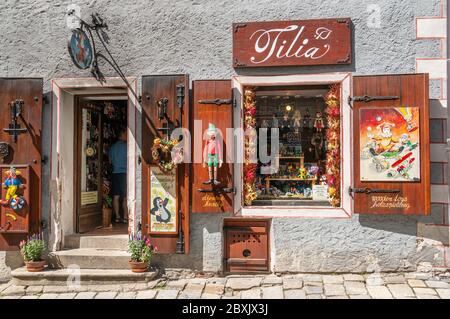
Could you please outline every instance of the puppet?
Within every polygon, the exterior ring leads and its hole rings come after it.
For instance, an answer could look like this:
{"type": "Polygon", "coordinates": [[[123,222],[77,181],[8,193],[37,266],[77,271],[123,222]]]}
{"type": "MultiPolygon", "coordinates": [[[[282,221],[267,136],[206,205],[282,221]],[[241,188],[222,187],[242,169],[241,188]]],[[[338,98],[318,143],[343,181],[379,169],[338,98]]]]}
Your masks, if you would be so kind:
{"type": "Polygon", "coordinates": [[[209,180],[204,182],[204,184],[208,184],[219,185],[220,183],[217,179],[217,171],[222,165],[222,150],[220,141],[216,139],[218,134],[217,129],[214,124],[210,123],[207,132],[207,140],[203,152],[203,167],[208,167],[209,180]]]}

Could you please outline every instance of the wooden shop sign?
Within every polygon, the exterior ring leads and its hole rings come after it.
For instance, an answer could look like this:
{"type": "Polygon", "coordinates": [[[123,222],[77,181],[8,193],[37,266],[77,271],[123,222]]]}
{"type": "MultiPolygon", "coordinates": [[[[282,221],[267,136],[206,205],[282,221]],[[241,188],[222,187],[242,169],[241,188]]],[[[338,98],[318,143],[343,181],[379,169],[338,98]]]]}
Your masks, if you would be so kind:
{"type": "Polygon", "coordinates": [[[233,64],[235,68],[244,67],[291,66],[346,64],[350,64],[352,59],[351,38],[351,20],[347,18],[335,19],[259,22],[233,23],[233,64]]]}

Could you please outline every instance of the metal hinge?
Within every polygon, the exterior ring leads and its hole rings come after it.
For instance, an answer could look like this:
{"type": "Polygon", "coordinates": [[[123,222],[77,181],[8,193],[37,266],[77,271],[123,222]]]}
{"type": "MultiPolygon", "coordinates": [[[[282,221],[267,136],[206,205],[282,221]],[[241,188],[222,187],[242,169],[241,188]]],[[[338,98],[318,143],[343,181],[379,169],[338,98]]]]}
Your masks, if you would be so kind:
{"type": "Polygon", "coordinates": [[[176,87],[177,102],[177,106],[180,108],[183,108],[185,97],[185,85],[183,84],[178,84],[176,87]]]}
{"type": "Polygon", "coordinates": [[[390,194],[395,193],[400,193],[400,190],[382,189],[361,188],[355,188],[349,187],[349,194],[351,195],[354,193],[363,193],[365,194],[382,193],[390,194]]]}
{"type": "Polygon", "coordinates": [[[204,189],[201,188],[196,190],[199,192],[204,193],[231,193],[236,194],[236,189],[233,187],[229,188],[222,188],[204,189]]]}
{"type": "Polygon", "coordinates": [[[233,104],[233,100],[231,99],[222,99],[216,98],[218,99],[206,100],[199,100],[198,103],[201,104],[213,104],[218,106],[225,105],[231,105],[233,104]]]}
{"type": "Polygon", "coordinates": [[[362,96],[359,96],[349,97],[348,101],[350,105],[353,102],[362,102],[367,103],[372,101],[387,100],[395,100],[399,99],[399,96],[373,96],[366,95],[362,96]]]}

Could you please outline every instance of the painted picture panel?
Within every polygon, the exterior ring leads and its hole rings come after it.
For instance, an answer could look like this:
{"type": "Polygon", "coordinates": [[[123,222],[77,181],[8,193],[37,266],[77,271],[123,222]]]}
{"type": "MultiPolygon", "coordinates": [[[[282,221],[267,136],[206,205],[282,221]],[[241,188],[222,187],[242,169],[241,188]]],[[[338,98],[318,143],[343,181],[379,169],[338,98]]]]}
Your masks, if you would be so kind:
{"type": "Polygon", "coordinates": [[[177,199],[176,192],[176,172],[166,173],[162,172],[159,167],[150,167],[150,201],[151,205],[150,214],[150,233],[172,234],[176,234],[178,230],[178,219],[176,199],[177,199]]]}
{"type": "Polygon", "coordinates": [[[361,181],[377,181],[410,182],[420,181],[420,148],[419,107],[390,107],[386,108],[360,108],[360,152],[361,156],[360,161],[360,171],[361,181]]]}

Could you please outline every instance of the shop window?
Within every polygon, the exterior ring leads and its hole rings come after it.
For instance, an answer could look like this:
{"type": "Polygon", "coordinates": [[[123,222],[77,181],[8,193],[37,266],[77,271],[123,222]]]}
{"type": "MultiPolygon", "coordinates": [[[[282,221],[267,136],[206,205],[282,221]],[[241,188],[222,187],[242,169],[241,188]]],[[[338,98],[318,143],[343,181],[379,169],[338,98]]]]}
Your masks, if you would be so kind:
{"type": "Polygon", "coordinates": [[[257,162],[251,160],[251,146],[256,143],[249,133],[246,138],[246,163],[244,167],[244,201],[246,206],[307,206],[340,207],[340,86],[335,84],[325,85],[277,86],[244,87],[244,118],[245,130],[256,128],[257,162]],[[266,143],[267,147],[260,147],[266,143]]]}

